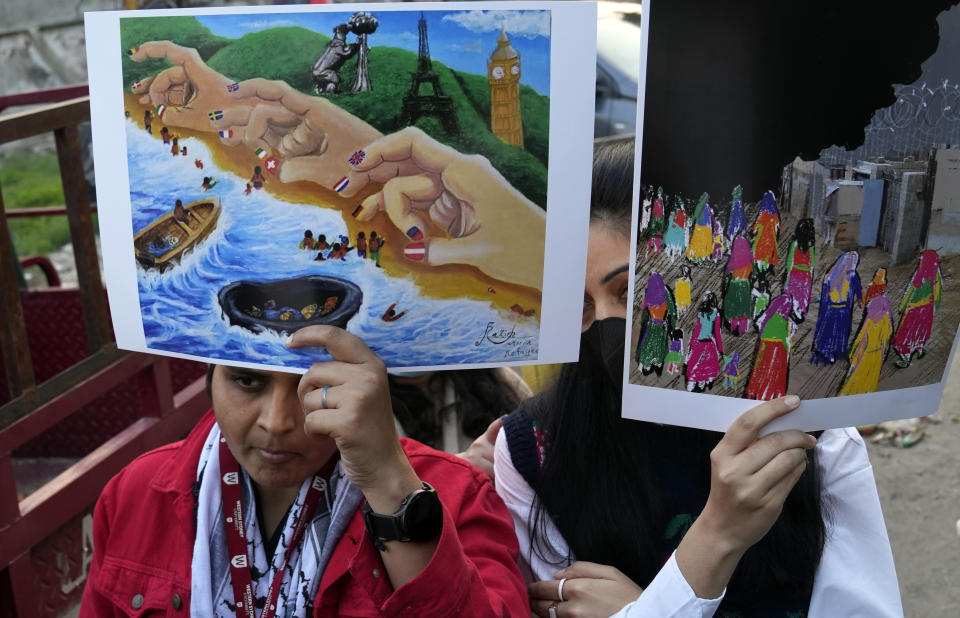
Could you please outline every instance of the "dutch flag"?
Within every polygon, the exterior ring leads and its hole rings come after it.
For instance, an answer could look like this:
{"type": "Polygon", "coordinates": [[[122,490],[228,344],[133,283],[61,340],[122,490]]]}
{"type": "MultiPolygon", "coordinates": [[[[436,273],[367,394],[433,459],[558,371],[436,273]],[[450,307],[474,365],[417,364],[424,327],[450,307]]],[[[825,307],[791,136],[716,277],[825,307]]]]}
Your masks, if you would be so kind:
{"type": "Polygon", "coordinates": [[[343,177],[334,185],[333,189],[337,192],[341,192],[348,186],[349,182],[347,177],[343,177]]]}

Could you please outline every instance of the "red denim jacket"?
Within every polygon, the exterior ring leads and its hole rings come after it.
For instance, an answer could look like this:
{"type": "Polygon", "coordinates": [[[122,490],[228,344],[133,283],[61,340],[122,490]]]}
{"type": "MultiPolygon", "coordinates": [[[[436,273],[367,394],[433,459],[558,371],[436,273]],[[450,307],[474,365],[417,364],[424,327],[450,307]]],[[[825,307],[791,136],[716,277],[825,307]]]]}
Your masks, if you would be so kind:
{"type": "MultiPolygon", "coordinates": [[[[443,529],[433,558],[418,577],[393,591],[379,555],[365,531],[359,508],[355,513],[324,572],[315,601],[315,616],[343,616],[490,617],[530,615],[524,582],[516,564],[518,546],[509,513],[485,476],[465,461],[404,438],[401,445],[419,477],[435,487],[443,504],[443,529]]],[[[94,555],[79,617],[164,615],[189,616],[192,553],[195,534],[195,500],[191,492],[201,449],[214,420],[211,410],[185,440],[153,450],[137,458],[108,483],[96,504],[94,520],[94,555]]]]}

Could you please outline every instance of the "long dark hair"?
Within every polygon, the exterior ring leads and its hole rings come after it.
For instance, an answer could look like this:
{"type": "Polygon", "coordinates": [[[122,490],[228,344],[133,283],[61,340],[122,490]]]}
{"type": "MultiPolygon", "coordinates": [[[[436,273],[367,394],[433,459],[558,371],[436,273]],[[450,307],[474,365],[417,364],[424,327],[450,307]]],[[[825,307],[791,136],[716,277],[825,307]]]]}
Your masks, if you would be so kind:
{"type": "Polygon", "coordinates": [[[389,381],[391,400],[395,416],[406,434],[411,438],[435,448],[442,448],[442,420],[451,408],[456,408],[462,432],[468,436],[480,436],[492,421],[516,408],[520,401],[520,396],[508,385],[499,379],[494,369],[479,369],[436,372],[428,381],[426,388],[429,395],[416,384],[404,383],[390,376],[389,381]],[[455,399],[452,403],[437,406],[434,402],[443,400],[446,379],[451,381],[455,399]]]}
{"type": "MultiPolygon", "coordinates": [[[[538,497],[531,509],[532,550],[547,562],[559,562],[559,557],[542,532],[546,517],[552,518],[577,558],[615,566],[645,589],[679,541],[667,531],[676,515],[688,514],[696,518],[707,501],[710,484],[710,452],[722,437],[721,433],[621,419],[620,384],[611,377],[593,346],[582,345],[579,363],[565,365],[554,388],[527,404],[546,435],[546,451],[537,489],[538,497]]],[[[781,515],[766,536],[744,555],[728,586],[724,605],[750,607],[763,600],[775,600],[809,594],[824,544],[825,527],[821,505],[820,474],[811,448],[807,469],[789,496],[781,515]]],[[[623,139],[596,145],[591,220],[628,231],[632,197],[633,139],[623,139]]]]}

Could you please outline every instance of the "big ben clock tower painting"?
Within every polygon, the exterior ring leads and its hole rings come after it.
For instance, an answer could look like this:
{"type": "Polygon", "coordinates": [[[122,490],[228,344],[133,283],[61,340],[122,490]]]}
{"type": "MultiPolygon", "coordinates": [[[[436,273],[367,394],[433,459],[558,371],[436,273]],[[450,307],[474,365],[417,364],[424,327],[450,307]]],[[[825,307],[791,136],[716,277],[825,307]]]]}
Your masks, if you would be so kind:
{"type": "Polygon", "coordinates": [[[491,131],[503,141],[509,144],[524,147],[523,134],[519,95],[519,82],[521,74],[519,54],[512,47],[502,25],[496,48],[491,55],[488,65],[488,76],[491,94],[491,131]]]}

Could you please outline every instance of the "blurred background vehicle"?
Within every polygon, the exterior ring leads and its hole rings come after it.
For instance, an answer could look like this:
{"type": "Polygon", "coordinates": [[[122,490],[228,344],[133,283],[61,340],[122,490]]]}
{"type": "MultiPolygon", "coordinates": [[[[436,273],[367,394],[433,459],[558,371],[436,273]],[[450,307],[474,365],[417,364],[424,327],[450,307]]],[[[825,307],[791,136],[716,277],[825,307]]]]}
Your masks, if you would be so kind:
{"type": "Polygon", "coordinates": [[[595,119],[595,137],[601,137],[635,132],[637,96],[640,62],[640,30],[641,7],[639,3],[602,1],[598,3],[596,100],[595,119]]]}

